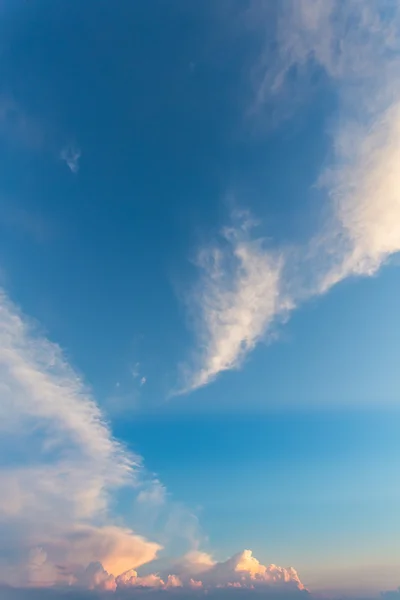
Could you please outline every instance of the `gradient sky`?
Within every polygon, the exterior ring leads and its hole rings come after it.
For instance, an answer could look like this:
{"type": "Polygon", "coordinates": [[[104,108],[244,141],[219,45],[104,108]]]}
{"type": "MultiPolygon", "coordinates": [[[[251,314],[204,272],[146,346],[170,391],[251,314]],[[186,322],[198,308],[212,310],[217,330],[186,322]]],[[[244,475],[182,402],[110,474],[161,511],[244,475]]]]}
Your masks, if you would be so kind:
{"type": "Polygon", "coordinates": [[[131,551],[133,567],[143,574],[160,573],[183,560],[213,560],[212,585],[232,583],[220,564],[250,548],[261,564],[293,565],[310,592],[367,594],[397,588],[400,583],[399,297],[400,205],[400,8],[396,0],[223,0],[219,1],[4,0],[0,6],[0,300],[0,487],[6,491],[0,501],[0,582],[20,586],[57,584],[54,564],[73,577],[90,563],[100,562],[112,578],[127,570],[131,551]]]}

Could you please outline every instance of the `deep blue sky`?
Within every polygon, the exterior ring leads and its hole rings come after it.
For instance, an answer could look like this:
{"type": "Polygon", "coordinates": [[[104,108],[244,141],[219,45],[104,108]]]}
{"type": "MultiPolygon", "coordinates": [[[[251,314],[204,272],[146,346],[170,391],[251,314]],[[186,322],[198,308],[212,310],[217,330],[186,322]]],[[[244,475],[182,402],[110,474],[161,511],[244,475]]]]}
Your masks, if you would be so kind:
{"type": "MultiPolygon", "coordinates": [[[[295,70],[289,95],[273,97],[256,118],[252,112],[257,76],[255,64],[267,41],[269,61],[279,56],[276,9],[270,5],[270,19],[264,29],[257,27],[245,2],[124,1],[5,1],[1,9],[0,122],[0,281],[14,302],[39,323],[44,335],[59,344],[91,389],[118,439],[143,457],[146,468],[157,475],[172,498],[197,514],[205,548],[221,560],[248,546],[262,562],[294,565],[323,588],[325,570],[399,565],[398,467],[400,459],[398,435],[400,324],[398,313],[400,277],[395,257],[372,277],[346,277],[326,293],[299,294],[294,311],[277,320],[272,333],[248,352],[238,368],[227,369],[200,389],[175,397],[183,364],[190,364],[198,343],[196,313],[187,296],[200,277],[195,261],[198,250],[215,242],[236,207],[250,212],[259,222],[254,235],[265,237],[266,248],[288,247],[293,256],[314,235],[327,211],[327,191],[314,184],[332,157],[332,132],[341,106],[337,80],[317,65],[305,83],[295,70]],[[80,150],[79,169],[70,169],[61,157],[64,150],[80,150]],[[294,96],[298,77],[299,97],[294,96]]],[[[119,500],[119,515],[145,535],[126,495],[119,500]]]]}

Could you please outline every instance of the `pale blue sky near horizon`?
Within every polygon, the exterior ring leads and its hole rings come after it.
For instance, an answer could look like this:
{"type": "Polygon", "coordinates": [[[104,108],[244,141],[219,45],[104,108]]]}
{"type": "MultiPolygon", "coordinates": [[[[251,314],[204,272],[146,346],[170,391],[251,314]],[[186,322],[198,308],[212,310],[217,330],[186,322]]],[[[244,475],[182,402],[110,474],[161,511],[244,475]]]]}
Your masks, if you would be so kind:
{"type": "MultiPolygon", "coordinates": [[[[0,161],[0,283],[14,304],[37,323],[43,335],[59,345],[92,392],[116,438],[143,457],[145,468],[160,480],[172,498],[196,514],[202,547],[220,560],[249,547],[262,563],[292,564],[323,589],[325,571],[380,567],[395,571],[387,586],[400,584],[399,510],[400,484],[397,476],[400,459],[399,420],[400,278],[395,247],[389,249],[371,277],[350,270],[325,292],[294,292],[290,311],[277,312],[256,331],[246,330],[232,361],[222,355],[229,342],[215,322],[211,307],[233,319],[232,331],[248,325],[247,317],[237,325],[235,309],[249,309],[250,319],[259,320],[266,279],[256,266],[226,272],[214,289],[212,276],[203,280],[196,260],[199,250],[215,245],[222,255],[231,242],[220,235],[239,208],[256,220],[255,239],[263,238],[263,251],[294,257],[290,272],[296,279],[310,256],[301,249],[314,236],[329,209],[329,192],[315,183],[332,160],[334,131],[344,105],[341,79],[317,63],[303,79],[301,66],[293,70],[289,93],[269,99],[257,117],[252,113],[257,57],[265,46],[264,32],[256,29],[248,3],[129,2],[6,1],[1,8],[0,161]],[[224,364],[198,386],[195,374],[224,364]],[[190,292],[203,282],[206,290],[198,305],[190,292]],[[182,384],[182,373],[189,373],[186,394],[174,394],[182,384]],[[242,302],[241,289],[250,290],[257,275],[254,294],[242,302]],[[207,359],[214,348],[221,350],[219,358],[207,359]]],[[[158,539],[157,522],[132,511],[131,496],[122,494],[115,505],[115,518],[149,539],[158,539]]],[[[279,54],[279,36],[271,34],[267,65],[279,54]]],[[[188,550],[183,542],[173,539],[165,554],[188,550]]],[[[272,16],[266,31],[278,27],[277,8],[266,2],[272,16]]],[[[252,231],[244,240],[246,251],[258,253],[252,231]]],[[[24,447],[35,446],[33,433],[24,447]]]]}

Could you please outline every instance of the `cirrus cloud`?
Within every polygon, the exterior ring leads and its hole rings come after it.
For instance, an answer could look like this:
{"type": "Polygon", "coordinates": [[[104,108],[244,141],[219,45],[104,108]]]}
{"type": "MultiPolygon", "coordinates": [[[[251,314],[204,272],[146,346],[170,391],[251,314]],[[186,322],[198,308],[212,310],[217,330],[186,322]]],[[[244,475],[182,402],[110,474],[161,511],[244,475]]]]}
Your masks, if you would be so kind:
{"type": "Polygon", "coordinates": [[[339,0],[285,0],[278,5],[254,0],[246,10],[246,16],[252,15],[254,26],[265,42],[251,74],[251,81],[256,86],[250,114],[261,126],[272,105],[296,104],[296,94],[302,99],[316,72],[323,72],[337,99],[338,108],[331,126],[332,148],[329,164],[323,168],[316,184],[325,194],[326,201],[319,220],[322,224],[305,244],[294,248],[283,248],[271,241],[267,247],[263,240],[254,236],[249,216],[222,231],[222,238],[215,246],[199,250],[199,280],[190,297],[191,321],[195,323],[197,354],[186,370],[183,391],[188,392],[208,384],[224,371],[239,367],[260,340],[270,337],[275,323],[307,299],[327,292],[336,284],[351,276],[368,276],[377,272],[390,256],[400,251],[400,13],[400,7],[389,0],[350,0],[344,3],[339,0]],[[271,45],[271,14],[275,16],[276,31],[271,45]]]}
{"type": "Polygon", "coordinates": [[[114,438],[97,405],[81,379],[66,361],[59,347],[47,340],[1,291],[0,296],[0,409],[1,452],[7,459],[0,468],[0,581],[15,584],[62,581],[94,561],[99,561],[114,575],[152,560],[160,548],[159,544],[149,541],[130,530],[114,524],[110,509],[110,501],[114,493],[123,486],[132,486],[141,482],[141,458],[128,453],[114,438]]]}

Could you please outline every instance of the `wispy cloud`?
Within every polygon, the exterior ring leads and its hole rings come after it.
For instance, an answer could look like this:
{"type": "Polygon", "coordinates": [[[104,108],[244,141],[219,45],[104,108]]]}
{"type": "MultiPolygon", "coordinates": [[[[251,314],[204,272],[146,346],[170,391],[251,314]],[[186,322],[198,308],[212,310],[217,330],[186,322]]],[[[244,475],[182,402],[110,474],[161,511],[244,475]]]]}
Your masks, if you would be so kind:
{"type": "MultiPolygon", "coordinates": [[[[329,203],[329,216],[324,226],[309,244],[320,253],[319,271],[320,277],[318,292],[325,292],[333,285],[352,275],[370,275],[376,272],[390,255],[400,250],[400,173],[398,167],[400,155],[400,7],[390,0],[361,2],[354,0],[344,3],[337,0],[295,1],[284,2],[279,21],[278,37],[279,58],[275,65],[273,90],[278,94],[285,88],[293,68],[300,68],[305,80],[317,67],[323,70],[333,84],[338,100],[338,109],[331,128],[333,161],[321,174],[318,183],[326,192],[329,203]]],[[[264,82],[272,75],[266,69],[264,82]]],[[[267,91],[262,81],[260,90],[267,91]]]]}
{"type": "Polygon", "coordinates": [[[334,259],[332,266],[325,271],[321,283],[322,292],[350,275],[373,275],[389,256],[400,250],[400,171],[398,167],[400,163],[400,102],[389,107],[384,113],[379,115],[370,127],[349,125],[337,133],[335,147],[337,159],[333,166],[323,173],[320,182],[327,190],[332,203],[332,216],[329,222],[330,237],[324,231],[327,248],[334,259]]]}
{"type": "Polygon", "coordinates": [[[59,347],[47,339],[34,324],[25,317],[11,301],[4,291],[0,290],[0,452],[3,458],[0,471],[0,584],[23,585],[51,585],[80,580],[89,564],[100,563],[110,576],[109,581],[126,571],[154,560],[162,546],[178,543],[186,550],[198,545],[201,536],[196,516],[184,505],[174,500],[156,475],[147,471],[140,456],[128,452],[114,437],[97,404],[80,377],[68,363],[59,347]],[[130,526],[124,526],[122,514],[116,521],[113,509],[121,493],[131,501],[130,526]],[[133,525],[155,541],[151,541],[133,529],[133,525]]]}
{"type": "Polygon", "coordinates": [[[139,379],[139,386],[142,387],[147,382],[147,378],[146,376],[142,374],[141,366],[140,362],[138,362],[132,367],[131,372],[133,379],[139,379]]]}
{"type": "Polygon", "coordinates": [[[260,563],[252,554],[252,550],[245,550],[221,562],[214,561],[210,555],[204,553],[196,552],[186,555],[172,567],[177,573],[171,575],[168,571],[142,577],[138,576],[135,571],[125,574],[116,580],[117,587],[124,588],[128,587],[135,588],[140,587],[168,589],[180,588],[188,590],[200,590],[209,592],[216,589],[239,589],[248,590],[263,589],[264,593],[284,591],[300,592],[305,589],[295,569],[277,566],[273,564],[266,566],[260,563]]]}
{"type": "MultiPolygon", "coordinates": [[[[278,4],[253,0],[248,11],[252,17],[252,25],[261,36],[265,35],[261,53],[253,66],[251,77],[254,90],[250,113],[256,116],[266,118],[265,109],[269,110],[276,101],[298,107],[297,100],[308,97],[307,91],[312,90],[316,72],[324,73],[340,97],[343,110],[345,104],[356,106],[358,117],[361,109],[374,112],[378,105],[383,106],[394,99],[392,92],[398,90],[399,41],[400,14],[398,4],[390,0],[351,0],[344,2],[337,0],[284,0],[278,4]],[[270,26],[272,20],[276,24],[273,32],[270,26]]],[[[293,110],[289,108],[285,112],[293,115],[293,110]]]]}
{"type": "Polygon", "coordinates": [[[132,366],[131,373],[133,378],[136,379],[140,376],[140,363],[138,362],[136,362],[133,367],[132,366]]]}
{"type": "Polygon", "coordinates": [[[72,146],[67,146],[62,149],[60,156],[61,160],[65,162],[71,171],[72,173],[76,174],[79,170],[79,160],[81,156],[81,151],[79,148],[72,146]]]}
{"type": "Polygon", "coordinates": [[[143,503],[147,505],[162,505],[165,501],[167,492],[165,486],[157,479],[153,479],[145,488],[140,491],[137,497],[137,501],[140,503],[143,503]]]}
{"type": "MultiPolygon", "coordinates": [[[[332,127],[332,162],[323,170],[316,184],[325,191],[328,209],[324,208],[321,228],[302,246],[292,251],[269,244],[267,248],[245,221],[224,230],[222,243],[200,251],[198,265],[200,270],[199,283],[191,298],[191,318],[197,325],[197,344],[200,350],[186,377],[185,392],[207,384],[223,371],[239,367],[245,356],[271,329],[276,319],[308,298],[328,291],[331,287],[349,276],[374,274],[392,254],[400,251],[400,63],[400,7],[391,1],[285,0],[275,6],[275,44],[267,35],[263,50],[252,72],[252,80],[256,87],[250,114],[261,124],[272,103],[296,102],[297,90],[301,99],[316,70],[323,72],[335,91],[338,99],[338,109],[332,127]]],[[[254,0],[250,12],[260,31],[267,30],[266,16],[270,17],[271,5],[254,0]]]]}
{"type": "Polygon", "coordinates": [[[188,298],[190,309],[198,335],[200,351],[194,358],[195,368],[186,372],[183,391],[193,390],[211,382],[220,372],[239,367],[246,355],[265,334],[272,325],[278,314],[282,314],[290,308],[290,302],[284,295],[281,285],[281,279],[284,262],[284,254],[268,248],[264,239],[258,239],[251,235],[255,224],[248,213],[238,213],[234,215],[232,223],[221,232],[220,243],[201,250],[197,258],[197,265],[201,272],[200,281],[188,298]]]}
{"type": "Polygon", "coordinates": [[[36,578],[53,576],[58,580],[97,559],[114,574],[154,559],[160,546],[141,537],[129,529],[114,525],[110,511],[110,500],[114,491],[125,485],[131,485],[139,480],[141,459],[130,454],[114,439],[89,391],[66,361],[59,347],[46,339],[21,314],[2,291],[0,297],[0,407],[1,447],[8,459],[0,469],[0,581],[12,583],[29,583],[31,575],[30,557],[35,548],[41,548],[46,557],[39,566],[36,553],[33,565],[36,578]],[[61,572],[56,565],[63,565],[67,571],[61,572]]]}

